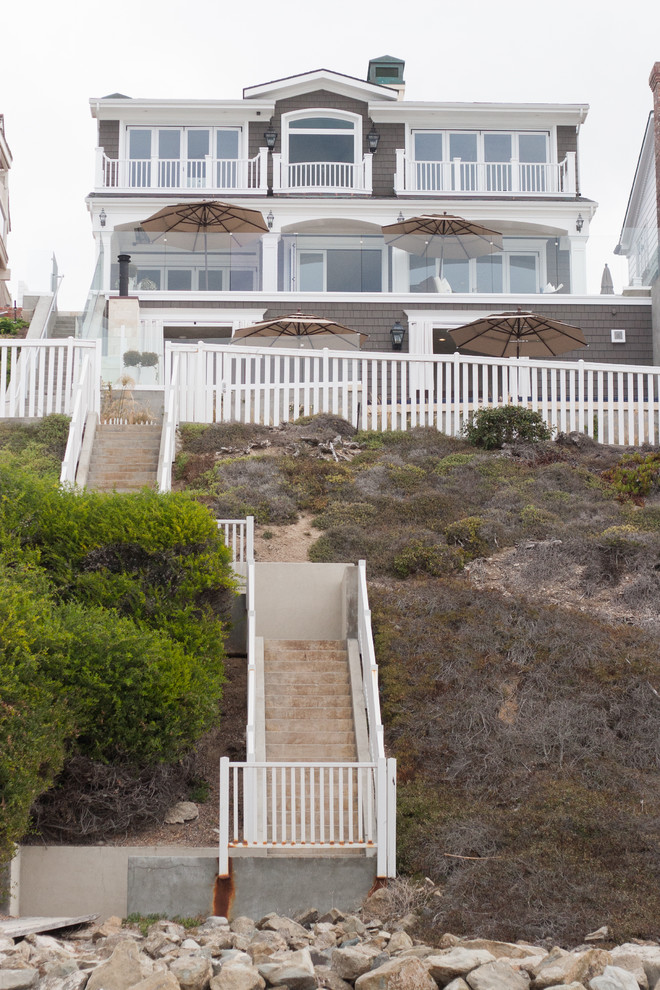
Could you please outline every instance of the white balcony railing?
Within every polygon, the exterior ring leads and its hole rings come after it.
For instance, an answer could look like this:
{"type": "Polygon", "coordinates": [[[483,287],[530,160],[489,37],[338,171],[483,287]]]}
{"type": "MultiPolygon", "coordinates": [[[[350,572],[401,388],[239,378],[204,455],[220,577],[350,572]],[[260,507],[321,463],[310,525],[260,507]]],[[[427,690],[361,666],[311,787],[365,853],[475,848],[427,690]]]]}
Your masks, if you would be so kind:
{"type": "Polygon", "coordinates": [[[404,149],[397,149],[396,156],[395,190],[397,194],[439,194],[446,193],[470,195],[479,194],[491,195],[540,196],[575,196],[577,191],[575,152],[569,152],[561,163],[532,163],[516,161],[502,162],[478,162],[464,161],[458,158],[444,161],[418,161],[405,155],[404,149]]]}
{"type": "Polygon", "coordinates": [[[289,163],[283,161],[281,154],[273,154],[273,193],[356,193],[370,195],[372,191],[372,154],[366,154],[361,162],[356,163],[334,162],[311,162],[289,163]]]}
{"type": "Polygon", "coordinates": [[[200,159],[163,159],[155,157],[144,159],[112,159],[106,155],[103,148],[97,148],[96,189],[134,190],[138,189],[163,191],[176,190],[187,191],[198,190],[239,193],[249,191],[267,193],[267,149],[262,147],[253,159],[221,159],[210,156],[200,159]]]}

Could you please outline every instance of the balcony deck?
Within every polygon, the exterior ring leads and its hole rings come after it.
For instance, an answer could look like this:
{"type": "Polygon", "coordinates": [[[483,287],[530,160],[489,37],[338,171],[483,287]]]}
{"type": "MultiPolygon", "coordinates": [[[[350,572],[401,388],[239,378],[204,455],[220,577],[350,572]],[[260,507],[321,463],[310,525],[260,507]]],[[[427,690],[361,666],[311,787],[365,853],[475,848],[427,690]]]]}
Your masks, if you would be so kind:
{"type": "Polygon", "coordinates": [[[576,168],[576,153],[568,153],[562,162],[531,163],[512,160],[507,162],[464,161],[458,158],[444,161],[419,161],[407,156],[402,148],[396,151],[397,164],[395,179],[395,189],[397,196],[416,195],[432,196],[446,194],[468,196],[480,195],[489,196],[542,197],[574,197],[577,193],[576,168]]]}
{"type": "Polygon", "coordinates": [[[100,147],[97,151],[96,186],[97,190],[161,192],[170,193],[175,191],[196,192],[213,195],[267,194],[267,149],[260,149],[258,155],[251,159],[221,159],[210,156],[199,159],[162,159],[157,157],[144,159],[110,159],[100,147]]]}

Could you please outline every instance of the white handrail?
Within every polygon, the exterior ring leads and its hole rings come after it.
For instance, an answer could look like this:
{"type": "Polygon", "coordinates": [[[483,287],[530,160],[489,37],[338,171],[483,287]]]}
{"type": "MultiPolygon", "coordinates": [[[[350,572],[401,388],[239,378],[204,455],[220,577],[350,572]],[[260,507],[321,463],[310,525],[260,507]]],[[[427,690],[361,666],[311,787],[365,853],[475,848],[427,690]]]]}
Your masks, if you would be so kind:
{"type": "Polygon", "coordinates": [[[42,339],[47,336],[50,318],[55,308],[58,294],[64,277],[64,275],[56,275],[57,284],[53,293],[49,308],[46,316],[41,334],[42,339]]]}
{"type": "Polygon", "coordinates": [[[93,342],[94,349],[88,348],[81,352],[82,360],[76,379],[75,384],[67,444],[61,469],[60,484],[75,485],[76,475],[81,453],[86,424],[90,413],[98,414],[100,410],[100,384],[101,340],[93,342]]]}
{"type": "Polygon", "coordinates": [[[368,597],[366,574],[366,561],[360,560],[358,564],[358,642],[362,667],[363,689],[368,719],[370,753],[373,760],[383,759],[385,757],[383,724],[381,720],[378,678],[378,667],[376,661],[368,597]]]}
{"type": "Polygon", "coordinates": [[[158,488],[160,492],[171,492],[171,482],[172,464],[174,460],[176,451],[176,433],[179,419],[178,396],[180,353],[172,352],[168,341],[165,345],[165,406],[163,419],[157,476],[158,488]]]}
{"type": "Polygon", "coordinates": [[[256,696],[257,692],[256,679],[256,607],[255,584],[255,563],[253,555],[248,561],[247,566],[246,597],[247,621],[247,712],[246,739],[246,760],[253,763],[256,759],[256,696]]]}
{"type": "Polygon", "coordinates": [[[246,563],[254,560],[254,516],[248,516],[244,518],[228,519],[216,519],[218,529],[223,531],[225,544],[232,552],[232,563],[246,563]]]}

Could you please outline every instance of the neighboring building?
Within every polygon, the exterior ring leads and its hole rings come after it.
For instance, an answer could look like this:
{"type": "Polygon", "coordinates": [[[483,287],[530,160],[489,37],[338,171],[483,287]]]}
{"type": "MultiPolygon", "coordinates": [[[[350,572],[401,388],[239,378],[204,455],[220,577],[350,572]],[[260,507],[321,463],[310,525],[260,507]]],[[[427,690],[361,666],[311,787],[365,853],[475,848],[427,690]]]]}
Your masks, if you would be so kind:
{"type": "Polygon", "coordinates": [[[11,296],[7,284],[11,276],[8,266],[7,236],[11,228],[9,206],[8,173],[12,163],[12,156],[6,140],[4,126],[4,116],[0,113],[0,307],[8,307],[11,303],[11,296]]]}
{"type": "Polygon", "coordinates": [[[583,196],[579,180],[579,130],[587,115],[587,105],[412,102],[404,100],[403,61],[387,57],[370,61],[367,81],[322,69],[246,88],[241,100],[140,100],[118,94],[89,101],[99,127],[95,188],[87,199],[99,252],[95,289],[101,296],[117,295],[119,254],[131,255],[129,294],[137,296],[144,334],[137,346],[156,350],[164,338],[228,338],[239,325],[301,309],[337,320],[369,334],[368,349],[390,349],[390,326],[398,320],[407,330],[403,348],[417,354],[453,350],[445,329],[481,314],[520,306],[583,326],[591,342],[590,359],[647,363],[651,360],[648,303],[586,297],[586,246],[596,203],[583,196]],[[207,252],[191,250],[179,236],[151,243],[139,223],[166,204],[214,198],[261,210],[271,229],[259,239],[214,240],[207,252]],[[503,234],[503,250],[480,258],[440,260],[386,246],[381,227],[402,217],[445,212],[471,219],[503,234]],[[627,329],[627,347],[615,349],[611,343],[611,324],[627,329]]]}
{"type": "Polygon", "coordinates": [[[650,293],[653,301],[653,364],[660,364],[660,288],[659,269],[660,187],[660,62],[655,62],[648,81],[653,95],[654,107],[649,116],[635,173],[620,237],[615,253],[624,255],[628,259],[629,287],[625,293],[650,293]]]}

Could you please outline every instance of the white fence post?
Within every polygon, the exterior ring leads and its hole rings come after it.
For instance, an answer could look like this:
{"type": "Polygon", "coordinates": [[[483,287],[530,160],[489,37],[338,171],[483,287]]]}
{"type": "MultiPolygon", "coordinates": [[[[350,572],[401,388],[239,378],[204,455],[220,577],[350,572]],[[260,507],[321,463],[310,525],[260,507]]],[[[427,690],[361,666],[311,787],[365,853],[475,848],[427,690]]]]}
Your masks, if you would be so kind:
{"type": "Polygon", "coordinates": [[[391,878],[396,877],[396,818],[397,804],[396,789],[397,785],[396,780],[396,759],[390,757],[387,761],[387,876],[391,878]]]}
{"type": "Polygon", "coordinates": [[[376,830],[377,852],[377,878],[383,878],[388,876],[387,810],[388,796],[387,763],[386,758],[381,758],[377,761],[376,778],[376,830]]]}
{"type": "MultiPolygon", "coordinates": [[[[229,858],[228,854],[229,840],[230,801],[229,786],[229,757],[220,757],[219,778],[219,876],[226,877],[229,872],[229,858]]],[[[235,802],[238,795],[234,795],[235,802]]]]}

